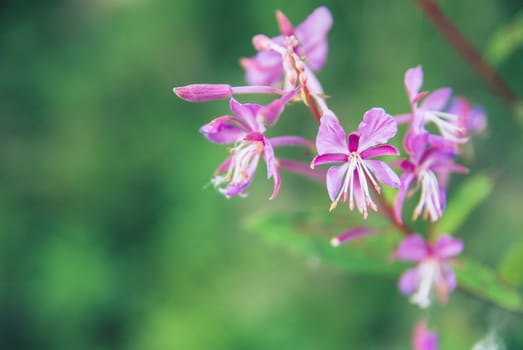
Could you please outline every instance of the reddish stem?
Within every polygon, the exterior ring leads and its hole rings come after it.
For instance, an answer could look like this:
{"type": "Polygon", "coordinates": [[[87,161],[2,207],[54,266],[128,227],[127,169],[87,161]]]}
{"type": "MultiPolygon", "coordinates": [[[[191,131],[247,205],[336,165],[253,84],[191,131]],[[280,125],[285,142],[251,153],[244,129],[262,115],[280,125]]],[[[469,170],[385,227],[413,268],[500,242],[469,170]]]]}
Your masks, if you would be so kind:
{"type": "Polygon", "coordinates": [[[441,33],[453,47],[456,52],[461,55],[463,59],[471,65],[478,75],[482,78],[492,91],[500,97],[509,110],[514,111],[519,104],[519,98],[513,90],[483,57],[471,44],[457,28],[445,15],[434,0],[415,0],[418,6],[423,10],[425,14],[433,23],[441,33]]]}

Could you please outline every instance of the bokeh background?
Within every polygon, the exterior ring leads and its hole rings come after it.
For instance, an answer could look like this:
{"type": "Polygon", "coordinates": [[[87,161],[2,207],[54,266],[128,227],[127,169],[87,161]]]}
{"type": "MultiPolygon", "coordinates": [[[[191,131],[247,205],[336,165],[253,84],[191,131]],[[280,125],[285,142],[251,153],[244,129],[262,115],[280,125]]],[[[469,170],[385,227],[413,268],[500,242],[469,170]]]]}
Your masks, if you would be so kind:
{"type": "MultiPolygon", "coordinates": [[[[272,185],[259,173],[246,199],[225,199],[208,185],[211,174],[227,153],[225,148],[207,142],[196,130],[214,117],[228,112],[226,101],[194,105],[173,96],[172,87],[197,82],[225,82],[242,85],[244,76],[237,59],[254,54],[250,39],[256,33],[277,34],[274,9],[281,9],[297,24],[318,5],[327,5],[333,13],[334,25],[329,36],[331,58],[319,76],[331,97],[330,104],[348,127],[355,127],[364,110],[379,104],[392,113],[403,113],[408,108],[402,82],[405,69],[423,63],[428,89],[450,84],[456,92],[484,105],[489,115],[489,133],[475,141],[475,160],[465,162],[472,172],[482,170],[497,174],[494,194],[478,208],[457,235],[467,242],[467,253],[492,266],[522,233],[523,161],[522,130],[505,108],[431,26],[412,1],[351,0],[325,1],[97,0],[31,1],[0,1],[0,349],[133,349],[137,350],[194,349],[409,349],[411,326],[424,315],[398,294],[395,279],[351,275],[269,244],[243,228],[244,218],[258,212],[328,206],[328,198],[323,187],[290,174],[284,174],[282,190],[276,201],[266,201],[272,185]]],[[[440,330],[442,349],[465,349],[494,331],[509,349],[523,349],[521,318],[458,293],[448,307],[430,311],[431,328],[440,330]]],[[[443,9],[480,50],[485,50],[490,37],[523,8],[520,0],[442,1],[443,9]]],[[[279,126],[281,133],[299,128],[304,136],[315,137],[316,123],[304,109],[292,107],[279,126]]],[[[523,50],[519,49],[498,67],[502,75],[523,97],[523,50]]]]}

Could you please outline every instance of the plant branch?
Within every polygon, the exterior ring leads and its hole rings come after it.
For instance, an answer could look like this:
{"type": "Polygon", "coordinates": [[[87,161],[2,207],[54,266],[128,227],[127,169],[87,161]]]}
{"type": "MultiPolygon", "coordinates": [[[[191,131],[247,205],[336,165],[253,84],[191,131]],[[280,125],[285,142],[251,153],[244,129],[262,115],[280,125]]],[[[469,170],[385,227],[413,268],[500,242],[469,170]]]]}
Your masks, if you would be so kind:
{"type": "Polygon", "coordinates": [[[469,63],[476,72],[485,82],[488,86],[504,103],[507,108],[513,112],[517,112],[517,109],[520,104],[519,98],[514,91],[495,70],[472,45],[450,20],[448,19],[434,0],[414,0],[424,13],[432,22],[451,45],[458,54],[468,63],[469,63]]]}

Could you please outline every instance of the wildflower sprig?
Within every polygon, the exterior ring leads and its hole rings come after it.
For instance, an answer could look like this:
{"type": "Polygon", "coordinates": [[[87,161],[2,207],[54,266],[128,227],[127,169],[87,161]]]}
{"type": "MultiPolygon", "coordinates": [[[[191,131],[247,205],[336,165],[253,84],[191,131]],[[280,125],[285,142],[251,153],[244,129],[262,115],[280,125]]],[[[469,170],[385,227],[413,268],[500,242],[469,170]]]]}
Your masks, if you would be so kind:
{"type": "MultiPolygon", "coordinates": [[[[326,7],[319,7],[305,21],[295,27],[281,11],[275,12],[280,34],[273,37],[258,33],[252,40],[257,55],[239,60],[245,72],[247,85],[234,87],[228,84],[195,84],[174,88],[175,95],[190,102],[204,102],[228,98],[231,114],[218,117],[200,128],[200,132],[212,143],[229,144],[229,155],[216,171],[211,183],[227,198],[236,196],[245,197],[260,159],[265,160],[268,179],[273,179],[274,187],[270,199],[275,199],[284,181],[279,173],[281,167],[325,182],[330,202],[330,211],[345,202],[351,212],[356,208],[366,220],[371,210],[382,214],[403,231],[403,239],[392,254],[395,259],[415,262],[416,266],[406,271],[399,280],[399,291],[410,296],[410,301],[424,308],[431,304],[433,294],[437,294],[439,302],[446,303],[457,282],[452,266],[463,249],[463,241],[447,235],[422,235],[408,228],[403,217],[403,208],[406,201],[418,192],[419,196],[412,216],[413,220],[421,219],[436,222],[441,219],[445,212],[448,184],[452,173],[467,173],[467,169],[456,161],[466,143],[485,128],[486,118],[483,109],[474,107],[463,97],[452,98],[451,88],[440,88],[433,91],[421,91],[423,83],[423,71],[421,65],[406,70],[404,80],[407,96],[408,113],[392,116],[381,107],[373,107],[365,113],[356,131],[346,133],[337,114],[328,107],[326,95],[316,74],[326,63],[328,52],[327,35],[332,25],[332,15],[326,7]],[[289,103],[304,103],[319,125],[315,142],[300,136],[298,127],[295,135],[269,136],[289,103]],[[306,164],[296,160],[280,159],[276,149],[282,146],[296,146],[305,147],[315,153],[308,168],[306,164]],[[242,94],[273,95],[273,100],[265,105],[238,102],[233,96],[242,94]],[[381,184],[398,189],[394,203],[388,203],[381,195],[381,184]],[[404,137],[401,150],[389,144],[403,126],[404,137]],[[329,165],[326,171],[320,168],[324,165],[329,165]]],[[[351,228],[331,241],[335,246],[379,231],[366,226],[351,228]]],[[[416,349],[435,348],[437,342],[431,332],[427,337],[423,335],[416,336],[415,344],[427,342],[433,345],[425,347],[417,344],[416,349]]]]}

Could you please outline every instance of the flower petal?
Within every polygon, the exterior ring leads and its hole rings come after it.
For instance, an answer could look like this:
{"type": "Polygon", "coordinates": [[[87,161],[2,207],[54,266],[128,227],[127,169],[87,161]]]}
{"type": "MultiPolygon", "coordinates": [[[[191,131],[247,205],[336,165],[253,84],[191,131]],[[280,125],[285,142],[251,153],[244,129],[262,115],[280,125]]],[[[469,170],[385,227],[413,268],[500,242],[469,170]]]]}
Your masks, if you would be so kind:
{"type": "Polygon", "coordinates": [[[380,156],[395,155],[399,155],[399,151],[394,146],[388,145],[382,145],[370,148],[369,148],[361,152],[360,155],[362,159],[372,158],[380,156]]]}
{"type": "Polygon", "coordinates": [[[316,140],[316,147],[319,154],[334,153],[347,153],[348,149],[347,145],[346,134],[344,130],[334,115],[330,114],[322,116],[316,140]]]}
{"type": "Polygon", "coordinates": [[[417,67],[411,68],[406,71],[404,81],[410,101],[412,101],[416,98],[423,83],[423,72],[422,68],[419,64],[417,67]]]}
{"type": "Polygon", "coordinates": [[[408,295],[413,293],[417,290],[419,282],[419,274],[417,268],[410,268],[403,273],[400,278],[398,283],[398,287],[400,291],[404,294],[408,295]]]}
{"type": "Polygon", "coordinates": [[[326,37],[332,25],[333,21],[331,12],[325,7],[319,7],[312,12],[300,25],[298,25],[295,31],[296,36],[300,44],[298,48],[298,51],[300,55],[306,56],[308,64],[314,71],[320,70],[326,61],[327,57],[328,46],[326,37]]]}
{"type": "Polygon", "coordinates": [[[438,350],[438,338],[436,333],[427,329],[425,322],[419,322],[416,326],[414,330],[413,337],[412,341],[414,350],[438,350]]]}
{"type": "Polygon", "coordinates": [[[364,114],[363,121],[359,124],[358,131],[360,135],[359,145],[358,149],[360,152],[370,147],[380,144],[384,144],[397,133],[397,122],[381,108],[372,108],[364,114]]]}
{"type": "Polygon", "coordinates": [[[348,169],[348,164],[345,164],[341,166],[333,166],[328,169],[326,176],[326,183],[329,196],[333,203],[342,189],[343,180],[348,169]]]}
{"type": "Polygon", "coordinates": [[[396,250],[394,254],[397,259],[418,262],[422,260],[426,257],[428,253],[428,249],[427,245],[422,237],[418,234],[414,234],[406,237],[400,244],[396,250]]]}
{"type": "Polygon", "coordinates": [[[430,93],[423,101],[420,106],[420,108],[425,110],[442,111],[447,105],[452,94],[452,88],[445,87],[436,90],[430,93]]]}
{"type": "Polygon", "coordinates": [[[237,116],[244,119],[251,129],[250,131],[264,132],[265,130],[263,125],[257,121],[256,117],[258,113],[264,106],[257,104],[242,104],[233,98],[230,98],[230,110],[237,116]]]}
{"type": "Polygon", "coordinates": [[[365,160],[365,164],[371,171],[378,181],[388,186],[398,188],[396,187],[400,187],[400,180],[397,174],[391,169],[389,165],[382,161],[378,160],[365,160]]]}
{"type": "Polygon", "coordinates": [[[236,125],[229,123],[233,122],[242,126],[242,121],[238,120],[234,117],[224,116],[215,119],[209,123],[202,126],[199,130],[206,138],[212,142],[220,144],[225,144],[234,143],[242,139],[246,134],[245,130],[236,125]]]}
{"type": "Polygon", "coordinates": [[[434,246],[435,252],[439,258],[443,259],[452,257],[458,255],[462,252],[464,245],[462,240],[456,239],[448,235],[441,235],[436,242],[434,246]]]}
{"type": "Polygon", "coordinates": [[[270,85],[278,82],[282,79],[283,71],[282,58],[280,54],[271,51],[258,52],[256,56],[249,58],[244,58],[240,60],[240,65],[245,69],[247,83],[251,85],[270,85]]]}
{"type": "Polygon", "coordinates": [[[275,157],[273,148],[269,140],[264,137],[263,139],[264,145],[264,158],[266,163],[267,169],[267,175],[268,179],[273,178],[274,182],[274,187],[273,192],[270,197],[270,199],[274,199],[278,194],[281,183],[281,178],[278,170],[277,161],[275,157]]]}
{"type": "Polygon", "coordinates": [[[343,163],[347,162],[348,158],[349,157],[345,154],[341,154],[337,153],[338,154],[327,153],[329,154],[324,154],[316,156],[312,161],[311,164],[311,168],[315,168],[316,166],[325,164],[334,163],[343,163]]]}
{"type": "Polygon", "coordinates": [[[442,272],[442,276],[446,285],[446,288],[447,292],[451,292],[456,289],[457,283],[456,275],[454,271],[450,266],[444,265],[441,268],[442,272]]]}

